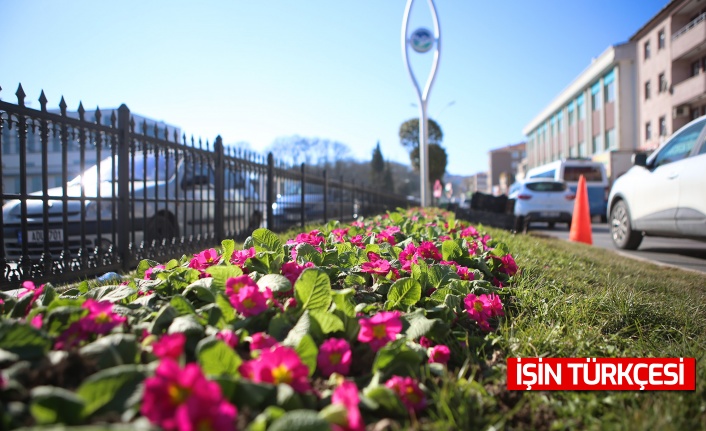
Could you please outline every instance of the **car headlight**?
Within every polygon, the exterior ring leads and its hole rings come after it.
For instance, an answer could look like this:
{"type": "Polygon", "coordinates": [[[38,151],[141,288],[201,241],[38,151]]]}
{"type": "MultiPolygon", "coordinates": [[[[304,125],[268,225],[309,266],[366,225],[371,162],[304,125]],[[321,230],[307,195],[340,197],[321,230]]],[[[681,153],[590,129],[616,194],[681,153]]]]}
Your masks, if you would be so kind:
{"type": "Polygon", "coordinates": [[[271,206],[273,210],[276,210],[278,206],[278,205],[275,201],[271,206]]]}
{"type": "MultiPolygon", "coordinates": [[[[107,220],[112,218],[113,212],[113,206],[111,200],[105,200],[101,201],[100,208],[100,216],[102,220],[107,220]]],[[[94,220],[98,218],[98,201],[89,201],[86,206],[86,218],[94,220]]]]}

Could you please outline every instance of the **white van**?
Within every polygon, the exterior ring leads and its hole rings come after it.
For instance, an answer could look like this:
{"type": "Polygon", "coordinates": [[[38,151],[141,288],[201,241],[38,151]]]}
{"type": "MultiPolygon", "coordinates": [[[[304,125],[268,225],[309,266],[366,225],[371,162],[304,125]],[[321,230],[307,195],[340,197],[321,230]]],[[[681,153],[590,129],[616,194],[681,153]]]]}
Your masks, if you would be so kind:
{"type": "Polygon", "coordinates": [[[595,162],[589,159],[569,158],[554,161],[538,167],[530,169],[524,178],[549,178],[561,181],[565,181],[575,194],[577,188],[579,179],[582,174],[585,178],[587,187],[589,202],[591,216],[599,216],[602,222],[606,221],[607,198],[610,190],[609,184],[604,165],[599,162],[595,162]]]}

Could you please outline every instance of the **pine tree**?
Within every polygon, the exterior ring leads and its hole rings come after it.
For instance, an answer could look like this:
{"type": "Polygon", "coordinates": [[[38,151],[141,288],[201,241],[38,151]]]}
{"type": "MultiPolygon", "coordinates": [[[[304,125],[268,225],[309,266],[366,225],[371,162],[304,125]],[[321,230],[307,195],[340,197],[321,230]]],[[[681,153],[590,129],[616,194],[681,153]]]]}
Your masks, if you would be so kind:
{"type": "Polygon", "coordinates": [[[378,186],[382,185],[384,179],[385,163],[381,152],[379,140],[372,154],[372,159],[370,165],[371,168],[370,175],[371,182],[373,186],[378,186]]]}

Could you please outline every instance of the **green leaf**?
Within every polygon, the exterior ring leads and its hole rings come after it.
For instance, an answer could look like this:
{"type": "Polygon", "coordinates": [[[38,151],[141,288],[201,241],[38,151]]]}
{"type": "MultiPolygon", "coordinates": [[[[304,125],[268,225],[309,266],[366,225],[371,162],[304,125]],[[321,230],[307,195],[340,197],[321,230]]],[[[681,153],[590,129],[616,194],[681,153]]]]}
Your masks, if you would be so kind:
{"type": "Polygon", "coordinates": [[[206,277],[195,282],[186,287],[182,293],[183,297],[188,297],[188,295],[192,293],[200,301],[206,303],[212,303],[215,301],[215,297],[214,293],[211,289],[212,284],[213,280],[211,277],[206,277]]]}
{"type": "Polygon", "coordinates": [[[233,307],[230,302],[225,296],[225,295],[221,293],[217,293],[215,302],[218,307],[221,311],[224,319],[227,323],[233,321],[236,317],[236,311],[233,307]]]}
{"type": "Polygon", "coordinates": [[[316,321],[320,328],[323,333],[326,334],[332,333],[340,331],[344,331],[344,325],[342,321],[336,315],[331,313],[327,311],[319,310],[311,310],[310,315],[311,318],[316,321]]]}
{"type": "Polygon", "coordinates": [[[136,272],[136,276],[135,277],[140,279],[144,279],[145,274],[146,270],[150,268],[161,264],[158,262],[146,259],[144,259],[139,262],[136,272]]]}
{"type": "Polygon", "coordinates": [[[0,327],[0,348],[16,354],[25,360],[33,360],[41,358],[48,352],[51,347],[51,342],[41,331],[27,324],[13,324],[3,323],[0,327]]]}
{"type": "Polygon", "coordinates": [[[402,307],[403,308],[410,307],[417,303],[421,298],[421,286],[415,279],[404,277],[406,278],[400,278],[391,285],[387,297],[387,304],[386,308],[389,310],[402,307]]]}
{"type": "Polygon", "coordinates": [[[77,395],[84,401],[83,416],[88,417],[96,413],[101,414],[109,412],[123,413],[130,405],[130,399],[146,376],[146,367],[139,365],[122,365],[100,371],[86,378],[77,391],[77,395]]]}
{"type": "Polygon", "coordinates": [[[418,374],[420,370],[420,366],[424,357],[420,354],[407,346],[404,339],[400,339],[388,344],[378,351],[375,357],[373,364],[372,371],[375,372],[381,371],[390,375],[394,374],[399,375],[409,375],[414,376],[418,374]]]}
{"type": "Polygon", "coordinates": [[[31,394],[31,398],[30,411],[36,422],[41,425],[60,423],[71,425],[79,423],[81,418],[81,412],[84,407],[82,399],[71,391],[59,387],[47,386],[39,386],[32,389],[31,394]]]}
{"type": "Polygon", "coordinates": [[[257,253],[258,252],[263,252],[268,251],[275,252],[278,254],[283,253],[282,244],[277,235],[268,229],[260,228],[253,231],[252,235],[253,245],[257,253]]]}
{"type": "Polygon", "coordinates": [[[99,338],[95,341],[81,348],[80,351],[81,355],[95,361],[97,366],[102,369],[105,369],[119,365],[135,363],[138,355],[138,348],[135,334],[129,334],[117,333],[107,335],[99,338]]]}
{"type": "Polygon", "coordinates": [[[301,264],[308,262],[312,262],[317,266],[321,266],[323,259],[321,253],[317,250],[311,245],[307,243],[301,243],[296,246],[297,261],[301,264]]]}
{"type": "Polygon", "coordinates": [[[353,301],[353,297],[355,293],[355,289],[351,288],[339,290],[332,290],[332,299],[336,309],[339,310],[349,317],[356,317],[355,306],[353,301]]]}
{"type": "Polygon", "coordinates": [[[295,348],[297,347],[305,335],[309,332],[311,325],[309,312],[305,311],[299,319],[296,324],[289,332],[286,337],[282,342],[283,345],[295,348]]]}
{"type": "Polygon", "coordinates": [[[103,286],[92,289],[85,294],[85,298],[91,298],[100,301],[109,301],[115,303],[137,292],[135,289],[129,286],[115,285],[109,285],[107,286],[103,286]]]}
{"type": "Polygon", "coordinates": [[[177,311],[178,315],[195,314],[195,310],[192,304],[182,296],[177,294],[171,298],[170,305],[177,311]]]}
{"type": "Polygon", "coordinates": [[[179,333],[183,333],[187,335],[192,335],[194,336],[203,335],[204,329],[197,319],[196,315],[190,314],[189,315],[179,316],[174,319],[169,327],[168,332],[170,334],[179,333]]]}
{"type": "Polygon", "coordinates": [[[396,225],[398,225],[404,222],[405,220],[405,216],[397,212],[388,212],[390,221],[396,225]]]}
{"type": "Polygon", "coordinates": [[[365,277],[359,274],[348,274],[344,280],[344,286],[348,288],[353,288],[361,286],[366,286],[367,282],[365,277]]]}
{"type": "Polygon", "coordinates": [[[173,321],[178,315],[178,311],[169,305],[168,305],[161,308],[154,320],[150,326],[149,332],[152,334],[162,334],[170,326],[173,321]]]}
{"type": "Polygon", "coordinates": [[[244,406],[248,406],[260,410],[265,402],[271,400],[273,401],[276,394],[276,387],[272,384],[252,382],[246,379],[238,379],[236,382],[236,388],[233,393],[231,401],[239,407],[244,406]]]}
{"type": "Polygon", "coordinates": [[[226,281],[230,278],[238,277],[244,274],[240,267],[233,265],[221,266],[223,265],[216,265],[208,268],[204,271],[212,275],[213,280],[212,283],[212,287],[217,290],[225,291],[226,281]]]}
{"type": "Polygon", "coordinates": [[[301,274],[295,283],[294,288],[295,297],[298,303],[303,309],[316,310],[327,310],[332,301],[331,292],[330,280],[327,274],[323,270],[316,268],[307,268],[301,274]]]}
{"type": "Polygon", "coordinates": [[[427,273],[427,277],[428,283],[431,287],[436,289],[441,288],[446,286],[450,281],[459,279],[459,277],[455,271],[451,266],[435,264],[428,267],[427,273]]]}
{"type": "Polygon", "coordinates": [[[266,274],[257,281],[258,286],[262,291],[265,287],[269,287],[273,293],[278,292],[287,292],[292,289],[292,285],[290,281],[284,276],[280,274],[266,274]]]}
{"type": "Polygon", "coordinates": [[[331,428],[328,422],[319,416],[317,412],[312,410],[294,410],[284,414],[283,416],[273,422],[267,431],[330,431],[331,428]]]}
{"type": "Polygon", "coordinates": [[[374,403],[371,407],[375,410],[381,410],[388,415],[399,417],[403,417],[407,414],[406,409],[397,395],[390,389],[382,385],[378,385],[366,389],[364,392],[364,396],[360,401],[365,403],[366,398],[374,403]]]}
{"type": "Polygon", "coordinates": [[[464,252],[462,246],[462,240],[447,240],[442,243],[442,252],[443,260],[448,261],[452,261],[463,256],[464,252]]]}
{"type": "Polygon", "coordinates": [[[301,340],[295,349],[301,360],[309,369],[309,376],[313,375],[316,369],[317,361],[318,349],[316,344],[312,337],[307,333],[301,340]]]}
{"type": "Polygon", "coordinates": [[[431,333],[435,326],[441,320],[437,319],[428,319],[425,315],[424,309],[418,309],[411,313],[405,314],[402,318],[408,322],[409,326],[404,334],[410,339],[416,339],[422,336],[426,336],[431,333]]]}
{"type": "Polygon", "coordinates": [[[221,242],[222,247],[223,251],[222,257],[226,265],[231,265],[230,261],[233,253],[235,250],[235,242],[231,239],[226,239],[221,242]]]}
{"type": "Polygon", "coordinates": [[[238,354],[223,341],[213,338],[205,338],[199,342],[196,348],[196,357],[203,371],[206,375],[214,377],[222,375],[227,375],[236,377],[239,376],[238,368],[241,366],[242,361],[238,354]]]}

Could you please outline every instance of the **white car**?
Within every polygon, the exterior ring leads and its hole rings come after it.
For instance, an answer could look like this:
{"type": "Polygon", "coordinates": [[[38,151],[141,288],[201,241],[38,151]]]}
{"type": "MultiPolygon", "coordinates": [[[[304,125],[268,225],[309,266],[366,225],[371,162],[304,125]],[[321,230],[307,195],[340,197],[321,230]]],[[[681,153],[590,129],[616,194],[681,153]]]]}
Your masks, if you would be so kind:
{"type": "Polygon", "coordinates": [[[611,236],[616,247],[623,249],[637,249],[645,235],[676,237],[706,240],[706,143],[706,117],[699,117],[677,131],[653,153],[648,157],[643,154],[636,154],[634,158],[634,166],[615,181],[610,193],[607,213],[611,224],[611,236]]]}
{"type": "Polygon", "coordinates": [[[526,232],[532,222],[547,222],[550,228],[554,227],[556,223],[566,223],[570,227],[573,213],[575,194],[568,186],[566,182],[545,178],[531,178],[514,183],[510,188],[508,198],[515,200],[514,206],[515,224],[516,230],[526,232]]]}

